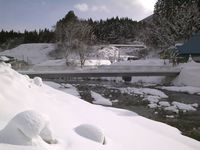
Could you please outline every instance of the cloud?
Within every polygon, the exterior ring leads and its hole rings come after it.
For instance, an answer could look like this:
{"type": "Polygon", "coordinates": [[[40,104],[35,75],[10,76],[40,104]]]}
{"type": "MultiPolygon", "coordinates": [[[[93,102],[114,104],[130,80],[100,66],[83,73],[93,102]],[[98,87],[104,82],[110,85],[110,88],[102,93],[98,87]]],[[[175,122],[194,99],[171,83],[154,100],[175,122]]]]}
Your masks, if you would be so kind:
{"type": "Polygon", "coordinates": [[[82,12],[85,12],[89,10],[89,6],[85,3],[81,3],[83,4],[77,4],[73,7],[75,8],[82,12]]]}
{"type": "Polygon", "coordinates": [[[111,0],[116,3],[119,7],[120,6],[126,9],[131,9],[132,7],[132,9],[136,7],[137,8],[141,8],[145,11],[148,12],[146,11],[151,12],[153,12],[155,3],[158,1],[156,0],[111,0]]]}
{"type": "Polygon", "coordinates": [[[109,12],[111,11],[107,8],[108,7],[104,5],[100,6],[94,5],[91,7],[91,11],[95,12],[99,11],[100,12],[109,12]]]}
{"type": "Polygon", "coordinates": [[[82,12],[86,12],[90,11],[95,12],[106,12],[107,13],[111,11],[106,7],[108,6],[103,5],[97,6],[99,5],[93,5],[89,6],[89,5],[85,3],[83,3],[79,4],[73,5],[75,6],[73,7],[82,12]]]}

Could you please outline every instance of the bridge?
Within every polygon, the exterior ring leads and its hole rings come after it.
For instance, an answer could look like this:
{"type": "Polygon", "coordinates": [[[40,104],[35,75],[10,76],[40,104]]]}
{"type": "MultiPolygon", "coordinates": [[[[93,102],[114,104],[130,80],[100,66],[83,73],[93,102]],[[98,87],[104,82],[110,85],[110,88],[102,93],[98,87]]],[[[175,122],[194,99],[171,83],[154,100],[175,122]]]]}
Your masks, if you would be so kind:
{"type": "Polygon", "coordinates": [[[105,67],[91,68],[86,68],[80,69],[82,68],[66,69],[67,70],[63,69],[62,70],[58,69],[57,70],[49,68],[44,70],[40,68],[40,70],[24,71],[18,71],[22,74],[26,74],[32,78],[38,76],[44,79],[52,80],[56,79],[69,80],[67,79],[77,78],[82,77],[80,78],[97,77],[123,77],[142,76],[178,76],[181,70],[179,68],[168,66],[120,66],[111,66],[113,67],[107,66],[103,66],[105,67]]]}

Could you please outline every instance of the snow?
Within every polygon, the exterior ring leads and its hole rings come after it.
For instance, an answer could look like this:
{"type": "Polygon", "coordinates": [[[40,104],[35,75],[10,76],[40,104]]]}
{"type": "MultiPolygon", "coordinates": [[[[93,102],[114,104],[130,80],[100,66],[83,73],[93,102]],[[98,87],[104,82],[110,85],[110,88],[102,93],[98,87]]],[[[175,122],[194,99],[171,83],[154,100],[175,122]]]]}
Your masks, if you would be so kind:
{"type": "Polygon", "coordinates": [[[132,94],[135,93],[133,94],[144,95],[148,95],[157,96],[161,98],[168,98],[168,97],[165,93],[161,91],[156,89],[146,88],[138,88],[132,87],[128,87],[126,88],[118,88],[121,92],[122,93],[132,94]]]}
{"type": "Polygon", "coordinates": [[[48,126],[47,128],[48,123],[48,119],[44,116],[34,111],[25,111],[18,114],[10,121],[9,122],[4,129],[0,131],[0,143],[4,143],[16,145],[39,145],[44,144],[46,143],[42,142],[41,138],[45,138],[45,141],[51,141],[53,140],[51,131],[48,126]],[[40,137],[40,135],[41,131],[42,133],[40,137]]]}
{"type": "Polygon", "coordinates": [[[100,59],[89,59],[91,60],[86,60],[84,64],[84,66],[98,66],[105,65],[109,65],[112,63],[108,60],[100,59]]]}
{"type": "Polygon", "coordinates": [[[172,102],[172,105],[176,106],[178,109],[188,111],[196,111],[196,109],[195,108],[190,105],[192,104],[186,104],[178,102],[174,102],[176,101],[172,102]]]}
{"type": "Polygon", "coordinates": [[[46,44],[43,43],[39,44],[23,44],[15,48],[1,52],[0,51],[0,55],[5,55],[15,57],[17,59],[27,61],[32,64],[37,64],[45,61],[51,59],[48,56],[49,52],[50,52],[55,49],[54,44],[46,44]]]}
{"type": "Polygon", "coordinates": [[[33,81],[35,84],[35,85],[40,86],[44,85],[43,84],[42,79],[39,77],[35,77],[34,76],[33,81]]]}
{"type": "Polygon", "coordinates": [[[92,125],[86,124],[82,124],[84,125],[81,125],[77,127],[74,129],[77,134],[86,138],[92,140],[101,144],[104,144],[105,142],[105,137],[103,131],[97,127],[92,125]]]}
{"type": "Polygon", "coordinates": [[[149,108],[153,109],[158,107],[158,105],[154,103],[150,103],[152,104],[148,104],[149,108]]]}
{"type": "Polygon", "coordinates": [[[75,96],[80,98],[81,97],[78,91],[74,86],[70,84],[66,84],[62,83],[62,84],[57,83],[48,81],[43,82],[51,87],[56,89],[67,93],[75,96]]]}
{"type": "Polygon", "coordinates": [[[162,89],[170,91],[181,92],[182,92],[190,94],[200,94],[200,87],[186,86],[180,86],[182,87],[174,86],[166,86],[168,87],[164,86],[159,88],[162,89]]]}
{"type": "Polygon", "coordinates": [[[49,117],[49,123],[51,126],[51,130],[54,134],[54,138],[58,141],[57,144],[48,144],[41,138],[36,139],[35,143],[42,143],[41,145],[33,146],[14,145],[12,144],[0,143],[0,149],[3,150],[76,150],[90,149],[95,150],[130,150],[134,149],[141,150],[166,150],[170,149],[183,150],[199,150],[200,146],[200,142],[185,136],[181,135],[180,131],[175,128],[168,125],[144,118],[130,111],[90,104],[76,97],[61,91],[59,91],[44,84],[40,86],[35,85],[31,79],[19,74],[13,70],[6,64],[0,64],[0,130],[4,129],[10,120],[19,113],[28,110],[33,110],[49,117]],[[77,134],[74,130],[77,127],[84,124],[93,125],[102,131],[106,141],[105,145],[95,142],[77,134]]]}
{"type": "Polygon", "coordinates": [[[0,61],[9,61],[10,59],[8,57],[4,56],[0,56],[0,61]]]}
{"type": "Polygon", "coordinates": [[[94,104],[98,104],[103,105],[112,106],[112,102],[108,99],[105,98],[99,94],[93,91],[91,91],[91,95],[94,100],[93,102],[94,104]]]}
{"type": "Polygon", "coordinates": [[[142,100],[147,101],[151,104],[160,102],[159,101],[160,97],[156,96],[149,95],[147,96],[142,100]]]}
{"type": "Polygon", "coordinates": [[[161,107],[169,107],[170,105],[170,103],[166,101],[160,101],[159,104],[161,107]]]}
{"type": "Polygon", "coordinates": [[[164,110],[174,112],[178,114],[179,112],[179,111],[176,106],[168,106],[170,107],[165,107],[164,110]]]}
{"type": "Polygon", "coordinates": [[[111,46],[107,46],[109,47],[105,47],[102,49],[98,50],[97,55],[97,57],[101,59],[105,59],[109,60],[116,61],[119,55],[119,49],[117,47],[111,46]]]}
{"type": "Polygon", "coordinates": [[[141,59],[139,60],[123,61],[113,63],[112,65],[115,66],[120,66],[118,65],[123,66],[169,66],[170,64],[169,65],[169,60],[165,60],[165,61],[162,59],[141,59]]]}
{"type": "Polygon", "coordinates": [[[200,82],[199,78],[200,70],[200,63],[197,63],[193,61],[186,63],[182,65],[181,64],[182,69],[180,74],[173,82],[174,85],[177,86],[187,86],[200,87],[200,82]]]}

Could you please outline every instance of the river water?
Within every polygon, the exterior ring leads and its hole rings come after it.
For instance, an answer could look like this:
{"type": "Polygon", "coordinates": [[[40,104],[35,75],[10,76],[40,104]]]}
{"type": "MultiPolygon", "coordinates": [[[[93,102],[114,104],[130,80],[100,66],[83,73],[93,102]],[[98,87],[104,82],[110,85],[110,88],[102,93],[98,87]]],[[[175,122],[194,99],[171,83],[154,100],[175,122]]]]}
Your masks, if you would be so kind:
{"type": "MultiPolygon", "coordinates": [[[[78,91],[80,94],[81,98],[91,103],[92,103],[93,99],[90,92],[92,91],[96,92],[100,94],[104,97],[109,99],[114,102],[112,107],[121,108],[136,112],[140,115],[150,119],[166,123],[179,129],[182,133],[182,134],[193,138],[200,141],[200,110],[199,106],[196,111],[179,112],[178,114],[173,112],[165,111],[162,109],[157,108],[153,109],[149,108],[148,106],[148,102],[142,100],[141,96],[126,94],[128,93],[122,93],[116,88],[121,88],[136,87],[138,88],[142,86],[140,86],[129,83],[126,83],[122,82],[118,83],[110,81],[87,80],[87,81],[81,80],[83,81],[70,81],[67,83],[71,84],[76,87],[78,91]]],[[[186,93],[174,92],[164,90],[160,90],[170,97],[164,100],[170,102],[174,101],[183,103],[187,104],[191,104],[196,103],[200,106],[200,95],[190,95],[186,93]]],[[[156,87],[150,86],[152,87],[147,87],[149,88],[156,89],[156,87]]]]}

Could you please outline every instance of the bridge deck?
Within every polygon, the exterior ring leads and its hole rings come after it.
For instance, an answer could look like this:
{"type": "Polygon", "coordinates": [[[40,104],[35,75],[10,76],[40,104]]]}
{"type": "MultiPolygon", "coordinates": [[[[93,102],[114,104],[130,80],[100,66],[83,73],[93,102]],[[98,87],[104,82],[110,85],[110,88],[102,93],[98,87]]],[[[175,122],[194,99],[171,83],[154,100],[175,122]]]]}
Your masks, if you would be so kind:
{"type": "Polygon", "coordinates": [[[47,78],[55,78],[62,77],[60,78],[69,77],[113,77],[132,76],[176,76],[180,73],[180,69],[175,68],[171,67],[163,67],[157,66],[159,67],[151,66],[141,66],[133,67],[121,66],[119,67],[104,67],[96,69],[89,69],[69,70],[65,70],[59,71],[61,70],[41,71],[19,71],[20,73],[29,75],[31,77],[40,76],[38,77],[47,78]]]}

